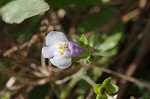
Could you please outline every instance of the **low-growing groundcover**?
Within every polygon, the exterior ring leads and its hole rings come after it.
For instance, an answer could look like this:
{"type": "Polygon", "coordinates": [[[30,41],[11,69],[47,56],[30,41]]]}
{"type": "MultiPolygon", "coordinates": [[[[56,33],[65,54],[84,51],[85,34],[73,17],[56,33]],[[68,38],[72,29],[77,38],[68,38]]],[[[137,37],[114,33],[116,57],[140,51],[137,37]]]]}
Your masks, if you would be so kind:
{"type": "Polygon", "coordinates": [[[135,1],[131,0],[82,0],[84,1],[78,0],[0,0],[0,99],[108,99],[124,99],[135,98],[148,99],[150,98],[149,69],[150,69],[149,56],[150,49],[149,48],[150,33],[149,35],[150,28],[149,14],[150,6],[150,1],[146,0],[139,0],[135,1]]]}

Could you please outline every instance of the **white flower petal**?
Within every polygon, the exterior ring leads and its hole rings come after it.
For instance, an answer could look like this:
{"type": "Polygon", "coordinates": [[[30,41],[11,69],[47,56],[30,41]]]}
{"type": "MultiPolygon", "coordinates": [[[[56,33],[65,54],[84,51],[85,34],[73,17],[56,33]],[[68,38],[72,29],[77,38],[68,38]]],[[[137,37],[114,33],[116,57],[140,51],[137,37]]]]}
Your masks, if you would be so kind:
{"type": "Polygon", "coordinates": [[[54,53],[54,48],[50,47],[43,47],[42,50],[42,55],[46,58],[52,58],[54,53]]]}
{"type": "Polygon", "coordinates": [[[109,99],[117,99],[117,95],[111,96],[107,94],[108,98],[109,99]]]}
{"type": "Polygon", "coordinates": [[[70,67],[72,62],[71,63],[71,58],[67,57],[64,57],[60,55],[58,56],[57,56],[53,58],[50,59],[51,63],[61,69],[65,69],[69,67],[70,67]]]}
{"type": "Polygon", "coordinates": [[[51,31],[46,37],[46,45],[49,46],[50,46],[54,44],[61,42],[68,42],[68,41],[64,33],[56,31],[51,31]]]}
{"type": "Polygon", "coordinates": [[[50,58],[51,63],[61,69],[65,69],[69,67],[70,67],[72,62],[71,63],[71,58],[67,58],[61,59],[59,57],[55,57],[51,59],[50,58]]]}

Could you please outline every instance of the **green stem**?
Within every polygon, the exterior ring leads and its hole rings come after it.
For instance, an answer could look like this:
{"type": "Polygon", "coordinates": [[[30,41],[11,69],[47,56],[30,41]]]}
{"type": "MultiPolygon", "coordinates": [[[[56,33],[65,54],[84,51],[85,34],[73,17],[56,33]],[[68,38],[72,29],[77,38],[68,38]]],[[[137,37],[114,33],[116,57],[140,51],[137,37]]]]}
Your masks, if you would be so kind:
{"type": "Polygon", "coordinates": [[[86,81],[88,83],[94,88],[96,84],[91,78],[85,75],[85,76],[82,77],[82,79],[86,81]]]}

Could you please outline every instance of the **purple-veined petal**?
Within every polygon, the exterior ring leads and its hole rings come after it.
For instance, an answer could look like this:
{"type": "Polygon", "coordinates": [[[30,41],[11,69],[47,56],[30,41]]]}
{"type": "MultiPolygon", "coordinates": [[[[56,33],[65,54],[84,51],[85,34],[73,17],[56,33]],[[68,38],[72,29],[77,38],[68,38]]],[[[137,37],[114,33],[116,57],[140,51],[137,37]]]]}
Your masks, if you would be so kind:
{"type": "Polygon", "coordinates": [[[48,58],[52,58],[53,57],[54,49],[55,48],[49,47],[43,47],[42,49],[42,53],[43,57],[48,58]]]}
{"type": "Polygon", "coordinates": [[[56,31],[51,31],[46,37],[46,45],[49,46],[50,46],[54,44],[61,42],[68,42],[68,41],[64,33],[56,31]]]}
{"type": "Polygon", "coordinates": [[[63,58],[65,57],[60,56],[56,56],[56,57],[50,59],[51,63],[61,69],[65,69],[69,67],[70,67],[72,62],[71,63],[71,58],[67,57],[63,58]]]}
{"type": "Polygon", "coordinates": [[[84,51],[82,47],[81,49],[81,45],[80,47],[77,43],[73,42],[69,42],[69,48],[71,51],[71,56],[73,57],[81,55],[84,51]]]}

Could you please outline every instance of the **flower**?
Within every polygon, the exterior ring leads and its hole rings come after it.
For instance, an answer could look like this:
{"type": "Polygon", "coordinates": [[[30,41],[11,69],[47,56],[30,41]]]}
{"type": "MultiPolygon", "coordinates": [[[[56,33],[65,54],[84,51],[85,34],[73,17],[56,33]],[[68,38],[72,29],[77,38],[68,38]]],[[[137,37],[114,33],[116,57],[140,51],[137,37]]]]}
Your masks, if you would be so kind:
{"type": "Polygon", "coordinates": [[[111,96],[107,94],[108,98],[109,99],[117,99],[117,94],[113,96],[111,96]]]}
{"type": "Polygon", "coordinates": [[[61,69],[65,69],[71,66],[72,62],[71,59],[72,61],[72,57],[75,57],[81,55],[83,52],[82,46],[81,48],[77,43],[73,42],[69,42],[66,37],[64,33],[56,31],[51,31],[46,37],[46,46],[42,48],[42,54],[45,58],[49,58],[51,63],[61,69]]]}

